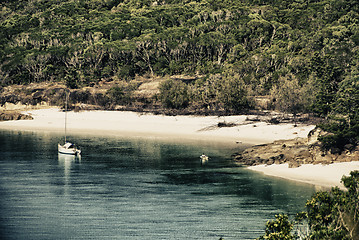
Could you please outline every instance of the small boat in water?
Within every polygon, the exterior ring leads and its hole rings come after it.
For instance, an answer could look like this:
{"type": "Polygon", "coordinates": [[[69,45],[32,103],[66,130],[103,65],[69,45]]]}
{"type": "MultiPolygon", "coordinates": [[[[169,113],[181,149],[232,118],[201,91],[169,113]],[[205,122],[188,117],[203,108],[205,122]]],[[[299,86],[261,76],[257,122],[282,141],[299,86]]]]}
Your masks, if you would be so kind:
{"type": "Polygon", "coordinates": [[[77,156],[81,154],[81,150],[80,149],[76,147],[76,145],[69,142],[65,142],[65,144],[64,145],[58,144],[58,152],[62,154],[76,155],[77,156]]]}
{"type": "Polygon", "coordinates": [[[65,110],[65,142],[63,145],[59,144],[58,145],[58,153],[61,154],[65,154],[78,156],[81,154],[81,150],[74,144],[69,142],[67,142],[67,105],[67,100],[68,96],[66,92],[65,110]]]}
{"type": "Polygon", "coordinates": [[[200,156],[200,159],[202,164],[207,163],[209,158],[207,158],[209,157],[203,154],[200,156]]]}

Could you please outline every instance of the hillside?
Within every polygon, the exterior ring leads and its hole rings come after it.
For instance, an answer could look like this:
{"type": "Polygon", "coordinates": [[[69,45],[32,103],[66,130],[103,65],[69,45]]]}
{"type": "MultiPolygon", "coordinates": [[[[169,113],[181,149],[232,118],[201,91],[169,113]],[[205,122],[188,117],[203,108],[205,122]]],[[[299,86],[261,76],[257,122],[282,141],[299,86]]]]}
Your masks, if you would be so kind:
{"type": "MultiPolygon", "coordinates": [[[[281,0],[190,1],[184,0],[72,0],[60,1],[56,0],[12,1],[1,2],[0,27],[0,80],[2,103],[7,100],[9,91],[4,90],[6,86],[37,84],[59,85],[93,93],[91,89],[97,89],[96,100],[109,107],[117,105],[131,106],[140,101],[142,107],[160,105],[168,109],[190,109],[194,111],[223,112],[235,113],[254,108],[274,109],[295,114],[303,112],[313,113],[328,120],[322,127],[335,134],[326,140],[326,146],[337,144],[358,144],[359,76],[359,2],[352,0],[299,0],[295,1],[281,0]],[[144,99],[136,93],[148,93],[144,99]],[[256,100],[265,99],[264,104],[256,100]],[[112,87],[103,88],[106,84],[112,87]]],[[[77,99],[80,103],[83,96],[86,100],[86,93],[77,99]]],[[[54,99],[49,99],[48,103],[56,103],[54,99]]],[[[36,90],[27,94],[32,96],[36,90]]]]}

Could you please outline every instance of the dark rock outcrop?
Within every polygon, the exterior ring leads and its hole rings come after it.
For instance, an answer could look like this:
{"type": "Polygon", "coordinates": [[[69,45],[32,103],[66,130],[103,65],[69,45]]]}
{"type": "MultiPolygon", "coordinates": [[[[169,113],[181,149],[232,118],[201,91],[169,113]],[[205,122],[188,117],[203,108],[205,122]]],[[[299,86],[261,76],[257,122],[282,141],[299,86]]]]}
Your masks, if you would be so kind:
{"type": "Polygon", "coordinates": [[[33,118],[32,116],[20,113],[21,112],[13,111],[5,111],[1,112],[0,110],[0,121],[20,120],[32,120],[33,118]]]}
{"type": "Polygon", "coordinates": [[[234,154],[233,156],[239,165],[249,166],[263,164],[268,164],[266,165],[274,164],[289,163],[289,167],[297,167],[303,164],[329,164],[335,162],[340,162],[359,161],[359,147],[349,146],[343,152],[323,151],[321,144],[318,140],[319,137],[330,133],[325,132],[318,128],[317,128],[310,132],[307,138],[298,138],[291,140],[280,140],[269,144],[259,145],[247,149],[241,153],[234,154]]]}

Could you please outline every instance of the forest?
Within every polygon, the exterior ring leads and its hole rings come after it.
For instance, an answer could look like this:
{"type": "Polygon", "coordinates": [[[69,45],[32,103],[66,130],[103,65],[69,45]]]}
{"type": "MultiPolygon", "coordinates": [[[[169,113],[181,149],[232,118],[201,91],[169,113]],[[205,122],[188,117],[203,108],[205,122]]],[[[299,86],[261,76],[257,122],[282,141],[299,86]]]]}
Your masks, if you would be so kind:
{"type": "Polygon", "coordinates": [[[234,113],[257,107],[254,99],[261,97],[268,99],[266,108],[294,114],[311,113],[326,120],[320,126],[333,134],[322,139],[323,146],[329,150],[333,146],[339,150],[358,145],[359,119],[359,3],[355,0],[232,0],[63,0],[45,0],[15,1],[6,0],[1,2],[0,27],[0,87],[46,82],[59,82],[72,89],[95,86],[100,82],[108,81],[119,83],[105,95],[103,102],[110,101],[126,104],[131,103],[131,94],[140,84],[130,84],[137,76],[169,78],[161,83],[159,93],[150,101],[160,101],[164,107],[175,109],[193,108],[215,110],[221,109],[234,113]],[[176,75],[194,76],[191,81],[173,80],[168,77],[176,75]]]}
{"type": "MultiPolygon", "coordinates": [[[[24,86],[35,83],[60,83],[71,89],[99,86],[99,82],[114,82],[115,86],[102,95],[100,103],[132,104],[134,91],[141,86],[135,81],[138,77],[166,79],[159,85],[159,92],[149,101],[158,102],[166,109],[204,109],[216,111],[221,109],[230,113],[239,113],[259,107],[255,100],[262,97],[268,100],[265,108],[293,114],[306,113],[319,117],[323,120],[319,127],[331,133],[321,139],[324,150],[340,152],[346,149],[355,149],[359,144],[359,2],[355,0],[158,0],[31,0],[25,1],[3,0],[0,4],[0,96],[6,87],[14,85],[24,86]],[[189,80],[170,78],[178,75],[189,76],[189,80]]],[[[343,178],[347,193],[335,188],[331,193],[321,191],[307,203],[308,212],[303,215],[309,222],[311,239],[353,239],[358,236],[358,172],[353,172],[351,177],[343,178]],[[346,219],[352,215],[353,223],[346,219]]],[[[264,239],[297,239],[291,233],[295,224],[284,215],[277,215],[275,220],[268,222],[264,239]]],[[[88,101],[88,91],[74,97],[88,101]]]]}

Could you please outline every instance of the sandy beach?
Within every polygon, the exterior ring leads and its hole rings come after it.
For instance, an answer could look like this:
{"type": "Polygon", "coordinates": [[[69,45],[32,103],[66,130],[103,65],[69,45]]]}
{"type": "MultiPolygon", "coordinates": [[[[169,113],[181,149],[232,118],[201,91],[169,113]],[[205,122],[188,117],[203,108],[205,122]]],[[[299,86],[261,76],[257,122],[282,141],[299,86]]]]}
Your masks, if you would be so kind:
{"type": "Polygon", "coordinates": [[[289,168],[287,164],[260,165],[254,166],[249,167],[249,169],[260,172],[264,173],[266,175],[307,183],[327,188],[337,186],[341,188],[345,188],[340,182],[343,175],[348,176],[351,171],[355,170],[359,170],[359,162],[342,162],[340,163],[335,163],[327,165],[318,164],[316,165],[310,164],[306,164],[301,166],[297,168],[289,168]]]}
{"type": "MultiPolygon", "coordinates": [[[[223,141],[229,143],[262,144],[272,142],[279,139],[290,139],[298,137],[306,137],[308,133],[315,126],[301,125],[295,127],[291,124],[281,124],[273,125],[263,122],[246,123],[247,116],[242,115],[221,117],[213,116],[170,116],[147,114],[142,114],[134,112],[108,111],[90,111],[74,112],[72,111],[67,113],[67,128],[70,133],[87,133],[109,135],[153,136],[200,140],[217,141],[223,141]],[[232,127],[218,127],[218,123],[224,123],[222,122],[236,124],[232,127]]],[[[47,109],[33,110],[22,112],[33,115],[34,120],[24,120],[0,122],[0,129],[27,130],[36,130],[59,132],[64,131],[64,125],[65,113],[56,108],[49,108],[47,109]]]]}
{"type": "MultiPolygon", "coordinates": [[[[80,112],[68,112],[67,117],[67,130],[73,134],[80,133],[98,134],[112,136],[117,135],[147,137],[159,137],[175,139],[183,139],[207,141],[219,141],[228,144],[247,144],[251,145],[258,144],[270,143],[276,140],[293,139],[299,137],[306,137],[315,126],[311,125],[299,125],[295,127],[291,124],[269,124],[265,122],[250,122],[246,121],[248,117],[243,115],[222,117],[210,116],[168,116],[148,114],[141,114],[133,112],[109,111],[84,111],[80,112]],[[230,127],[218,127],[218,123],[224,123],[222,122],[234,124],[230,127]]],[[[352,162],[350,163],[337,163],[324,166],[320,165],[304,165],[298,168],[288,168],[288,164],[264,166],[265,165],[250,167],[249,169],[256,171],[262,172],[267,175],[279,177],[326,187],[337,186],[342,186],[340,182],[342,175],[348,175],[352,170],[359,169],[359,162],[352,162]]],[[[31,131],[47,131],[60,133],[64,131],[64,125],[65,113],[56,108],[47,108],[49,109],[31,110],[24,112],[33,116],[34,120],[25,120],[0,122],[0,129],[31,131]]]]}

